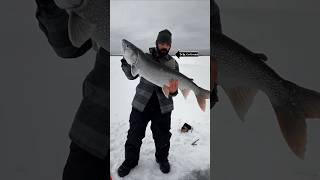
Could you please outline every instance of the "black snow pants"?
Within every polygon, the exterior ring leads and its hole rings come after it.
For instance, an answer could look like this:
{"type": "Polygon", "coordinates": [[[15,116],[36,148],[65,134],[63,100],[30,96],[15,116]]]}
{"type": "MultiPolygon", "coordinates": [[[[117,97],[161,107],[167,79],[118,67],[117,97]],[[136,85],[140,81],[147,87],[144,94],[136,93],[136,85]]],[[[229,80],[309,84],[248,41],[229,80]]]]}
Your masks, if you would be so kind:
{"type": "Polygon", "coordinates": [[[68,158],[63,170],[63,176],[62,180],[105,180],[109,179],[109,170],[108,166],[109,164],[109,158],[107,158],[101,159],[84,150],[75,143],[71,141],[70,146],[70,154],[69,152],[68,158]]]}
{"type": "Polygon", "coordinates": [[[128,166],[133,167],[138,164],[140,149],[142,143],[142,139],[145,137],[145,133],[148,122],[151,121],[151,128],[155,145],[156,150],[155,154],[156,160],[160,161],[166,161],[169,153],[170,143],[171,132],[170,134],[171,122],[171,112],[166,113],[162,114],[160,108],[160,107],[156,93],[154,92],[148,102],[143,112],[140,112],[133,107],[130,116],[130,127],[128,131],[127,140],[125,144],[125,161],[128,166]]]}

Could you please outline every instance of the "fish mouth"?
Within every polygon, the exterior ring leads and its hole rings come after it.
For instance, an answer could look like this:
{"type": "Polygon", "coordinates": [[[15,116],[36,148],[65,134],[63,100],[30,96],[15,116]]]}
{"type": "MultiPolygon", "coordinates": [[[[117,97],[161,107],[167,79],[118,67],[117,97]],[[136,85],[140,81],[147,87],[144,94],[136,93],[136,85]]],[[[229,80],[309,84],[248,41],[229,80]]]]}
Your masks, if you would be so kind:
{"type": "Polygon", "coordinates": [[[122,41],[122,47],[123,51],[124,51],[128,48],[131,43],[128,41],[124,39],[122,41]]]}
{"type": "Polygon", "coordinates": [[[138,61],[138,57],[133,55],[133,54],[137,54],[135,52],[136,48],[133,44],[125,39],[122,39],[122,47],[124,55],[124,56],[128,55],[126,56],[130,56],[130,58],[128,57],[132,63],[132,64],[136,64],[138,61]]]}
{"type": "Polygon", "coordinates": [[[122,48],[124,52],[126,48],[126,42],[125,41],[127,40],[123,39],[122,42],[122,48]]]}

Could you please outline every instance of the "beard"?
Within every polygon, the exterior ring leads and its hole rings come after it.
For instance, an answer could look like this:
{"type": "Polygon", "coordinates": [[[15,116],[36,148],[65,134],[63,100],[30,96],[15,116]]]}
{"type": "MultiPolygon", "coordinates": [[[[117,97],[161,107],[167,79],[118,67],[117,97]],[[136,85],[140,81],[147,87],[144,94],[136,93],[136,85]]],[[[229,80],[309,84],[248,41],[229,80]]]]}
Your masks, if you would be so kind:
{"type": "Polygon", "coordinates": [[[158,53],[159,56],[162,57],[168,54],[170,49],[164,49],[166,48],[160,49],[157,47],[158,53]]]}

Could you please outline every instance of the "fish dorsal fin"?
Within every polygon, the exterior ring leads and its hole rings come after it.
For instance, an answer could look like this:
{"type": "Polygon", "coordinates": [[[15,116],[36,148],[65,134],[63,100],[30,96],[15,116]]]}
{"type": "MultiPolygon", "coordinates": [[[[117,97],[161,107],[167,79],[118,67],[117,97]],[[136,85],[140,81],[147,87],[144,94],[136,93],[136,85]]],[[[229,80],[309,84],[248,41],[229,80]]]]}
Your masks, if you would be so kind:
{"type": "Polygon", "coordinates": [[[69,22],[68,26],[69,30],[69,36],[70,40],[74,46],[79,47],[83,45],[88,39],[90,39],[95,29],[95,25],[91,23],[86,21],[75,13],[71,13],[69,18],[69,22]]]}
{"type": "Polygon", "coordinates": [[[233,106],[237,114],[242,121],[244,121],[244,118],[250,107],[257,92],[257,90],[252,88],[242,87],[237,87],[229,88],[223,87],[224,90],[230,99],[233,106]]]}
{"type": "Polygon", "coordinates": [[[131,65],[131,73],[134,78],[136,75],[138,75],[139,71],[137,67],[135,65],[131,65]]]}

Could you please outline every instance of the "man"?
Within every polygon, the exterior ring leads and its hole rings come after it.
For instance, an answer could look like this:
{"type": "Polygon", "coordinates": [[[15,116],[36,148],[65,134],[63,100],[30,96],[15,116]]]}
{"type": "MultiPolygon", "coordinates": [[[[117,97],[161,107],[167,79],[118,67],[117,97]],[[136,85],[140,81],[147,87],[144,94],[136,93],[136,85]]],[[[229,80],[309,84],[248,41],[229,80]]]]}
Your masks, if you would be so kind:
{"type": "MultiPolygon", "coordinates": [[[[171,121],[171,113],[173,109],[173,102],[172,97],[178,94],[177,88],[178,86],[178,80],[171,80],[168,87],[170,93],[168,99],[163,93],[161,87],[154,84],[141,77],[139,83],[136,88],[136,93],[132,102],[132,110],[130,116],[130,127],[128,131],[127,138],[125,145],[125,159],[121,166],[118,169],[118,175],[121,177],[128,175],[131,169],[135,167],[138,163],[141,144],[142,144],[142,140],[145,136],[145,131],[148,123],[151,119],[151,128],[156,149],[155,156],[157,163],[159,163],[160,169],[163,173],[170,173],[170,165],[168,159],[170,144],[170,139],[171,135],[170,131],[171,121]]],[[[149,48],[150,53],[146,53],[150,58],[150,60],[157,61],[177,71],[179,71],[178,63],[168,54],[171,47],[172,37],[170,30],[164,30],[159,32],[156,42],[156,48],[149,48]]],[[[131,73],[131,67],[123,57],[121,66],[127,78],[131,80],[136,79],[139,75],[133,77],[131,73]]]]}
{"type": "MultiPolygon", "coordinates": [[[[109,171],[108,167],[109,165],[109,143],[107,135],[109,134],[109,91],[110,87],[109,82],[109,53],[101,47],[97,52],[95,65],[93,69],[86,78],[83,84],[83,98],[80,106],[75,116],[69,135],[71,139],[69,155],[63,171],[63,180],[107,180],[109,171]]],[[[92,47],[92,43],[90,39],[79,48],[75,47],[71,44],[68,35],[68,15],[66,11],[57,7],[53,0],[36,0],[37,8],[36,17],[39,23],[40,28],[44,33],[48,39],[48,41],[55,51],[57,55],[63,58],[75,58],[82,55],[92,47]]]]}

